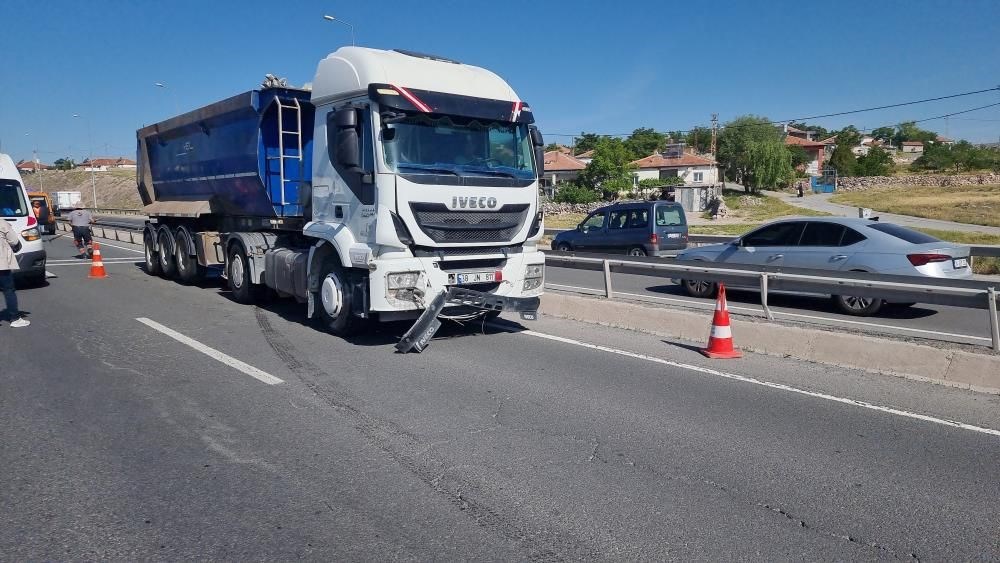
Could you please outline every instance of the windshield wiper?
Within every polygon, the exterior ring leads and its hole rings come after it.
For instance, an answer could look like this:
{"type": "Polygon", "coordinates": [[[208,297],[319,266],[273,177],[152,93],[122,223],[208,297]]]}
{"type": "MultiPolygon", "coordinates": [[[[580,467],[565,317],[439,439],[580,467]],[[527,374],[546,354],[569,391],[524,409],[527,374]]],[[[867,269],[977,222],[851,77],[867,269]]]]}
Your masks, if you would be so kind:
{"type": "Polygon", "coordinates": [[[464,175],[453,169],[442,168],[438,167],[427,167],[419,165],[414,165],[399,163],[396,168],[406,168],[430,174],[441,173],[454,175],[462,178],[464,175]]]}
{"type": "Polygon", "coordinates": [[[490,170],[484,170],[476,169],[468,171],[470,176],[497,176],[515,179],[519,178],[515,174],[507,172],[498,171],[490,170]]]}

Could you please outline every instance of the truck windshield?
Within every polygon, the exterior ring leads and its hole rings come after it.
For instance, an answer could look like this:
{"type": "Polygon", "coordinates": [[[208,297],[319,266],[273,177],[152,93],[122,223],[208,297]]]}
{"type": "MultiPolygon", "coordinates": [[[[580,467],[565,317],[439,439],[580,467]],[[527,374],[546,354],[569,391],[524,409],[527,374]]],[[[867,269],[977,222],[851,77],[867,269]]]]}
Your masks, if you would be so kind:
{"type": "Polygon", "coordinates": [[[28,214],[28,205],[24,198],[21,186],[17,181],[11,180],[0,180],[0,217],[26,217],[28,214]]]}
{"type": "Polygon", "coordinates": [[[526,124],[484,120],[454,116],[432,116],[425,114],[407,114],[402,118],[395,118],[392,123],[386,124],[382,137],[385,163],[392,171],[411,174],[445,174],[469,177],[474,176],[504,177],[521,180],[530,180],[535,178],[531,143],[526,124]]]}

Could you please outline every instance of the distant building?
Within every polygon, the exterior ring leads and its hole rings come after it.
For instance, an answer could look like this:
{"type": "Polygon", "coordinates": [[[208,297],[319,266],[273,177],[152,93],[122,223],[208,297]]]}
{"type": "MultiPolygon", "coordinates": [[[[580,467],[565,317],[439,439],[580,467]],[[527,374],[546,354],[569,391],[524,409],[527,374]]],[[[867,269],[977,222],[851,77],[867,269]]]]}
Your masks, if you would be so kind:
{"type": "Polygon", "coordinates": [[[924,143],[920,141],[903,141],[901,144],[901,148],[902,152],[907,153],[924,153],[924,143]]]}
{"type": "Polygon", "coordinates": [[[541,182],[542,189],[546,194],[550,196],[554,195],[555,187],[560,183],[574,180],[578,177],[580,172],[586,168],[586,164],[571,155],[558,150],[546,152],[544,155],[544,172],[541,182]]]}
{"type": "Polygon", "coordinates": [[[589,150],[574,156],[579,160],[585,164],[589,164],[593,160],[594,150],[589,150]]]}
{"type": "Polygon", "coordinates": [[[665,179],[669,177],[676,177],[681,178],[686,186],[699,186],[716,184],[718,180],[718,164],[713,158],[696,155],[688,151],[677,155],[657,152],[650,156],[631,162],[637,169],[634,174],[638,181],[646,179],[665,179]]]}
{"type": "Polygon", "coordinates": [[[21,159],[16,165],[17,171],[24,173],[33,173],[42,170],[48,170],[53,168],[53,166],[41,163],[40,162],[28,161],[21,159]]]}
{"type": "Polygon", "coordinates": [[[789,125],[785,125],[783,128],[784,133],[789,136],[798,138],[809,141],[813,141],[814,131],[808,131],[799,129],[789,125]]]}
{"type": "Polygon", "coordinates": [[[941,136],[937,136],[934,142],[941,145],[947,146],[951,146],[955,144],[954,140],[941,136]]]}
{"type": "Polygon", "coordinates": [[[785,144],[788,146],[798,146],[803,148],[811,159],[805,164],[800,166],[800,169],[807,174],[815,176],[820,175],[822,164],[826,159],[826,145],[823,143],[809,140],[799,137],[789,135],[785,137],[785,144]]]}
{"type": "Polygon", "coordinates": [[[122,157],[115,158],[97,158],[85,160],[77,165],[76,168],[81,168],[86,171],[106,171],[113,168],[128,169],[135,169],[137,165],[135,161],[122,157]]]}

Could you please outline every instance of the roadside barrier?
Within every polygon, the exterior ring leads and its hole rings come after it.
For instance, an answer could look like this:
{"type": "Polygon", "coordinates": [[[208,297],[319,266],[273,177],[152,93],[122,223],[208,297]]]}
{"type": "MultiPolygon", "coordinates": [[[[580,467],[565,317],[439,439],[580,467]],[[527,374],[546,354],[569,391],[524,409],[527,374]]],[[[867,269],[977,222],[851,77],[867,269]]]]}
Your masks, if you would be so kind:
{"type": "Polygon", "coordinates": [[[707,357],[715,359],[734,359],[742,357],[742,353],[734,348],[733,340],[724,284],[720,284],[708,343],[706,348],[700,352],[707,357]]]}

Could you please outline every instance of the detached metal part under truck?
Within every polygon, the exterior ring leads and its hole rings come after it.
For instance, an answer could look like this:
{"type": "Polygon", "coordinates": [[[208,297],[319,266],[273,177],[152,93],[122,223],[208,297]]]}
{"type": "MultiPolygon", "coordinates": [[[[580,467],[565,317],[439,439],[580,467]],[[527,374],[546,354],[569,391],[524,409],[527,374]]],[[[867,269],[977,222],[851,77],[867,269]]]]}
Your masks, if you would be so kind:
{"type": "Polygon", "coordinates": [[[530,109],[503,79],[484,69],[418,53],[343,46],[320,62],[310,91],[282,86],[262,87],[138,130],[138,188],[149,218],[144,231],[146,271],[192,284],[209,268],[222,266],[234,299],[250,304],[267,288],[307,304],[307,317],[319,319],[334,334],[345,336],[361,332],[369,321],[419,319],[396,347],[401,351],[422,350],[440,325],[440,318],[473,319],[512,310],[533,319],[543,287],[544,257],[536,245],[544,232],[538,198],[543,143],[530,109]]]}

